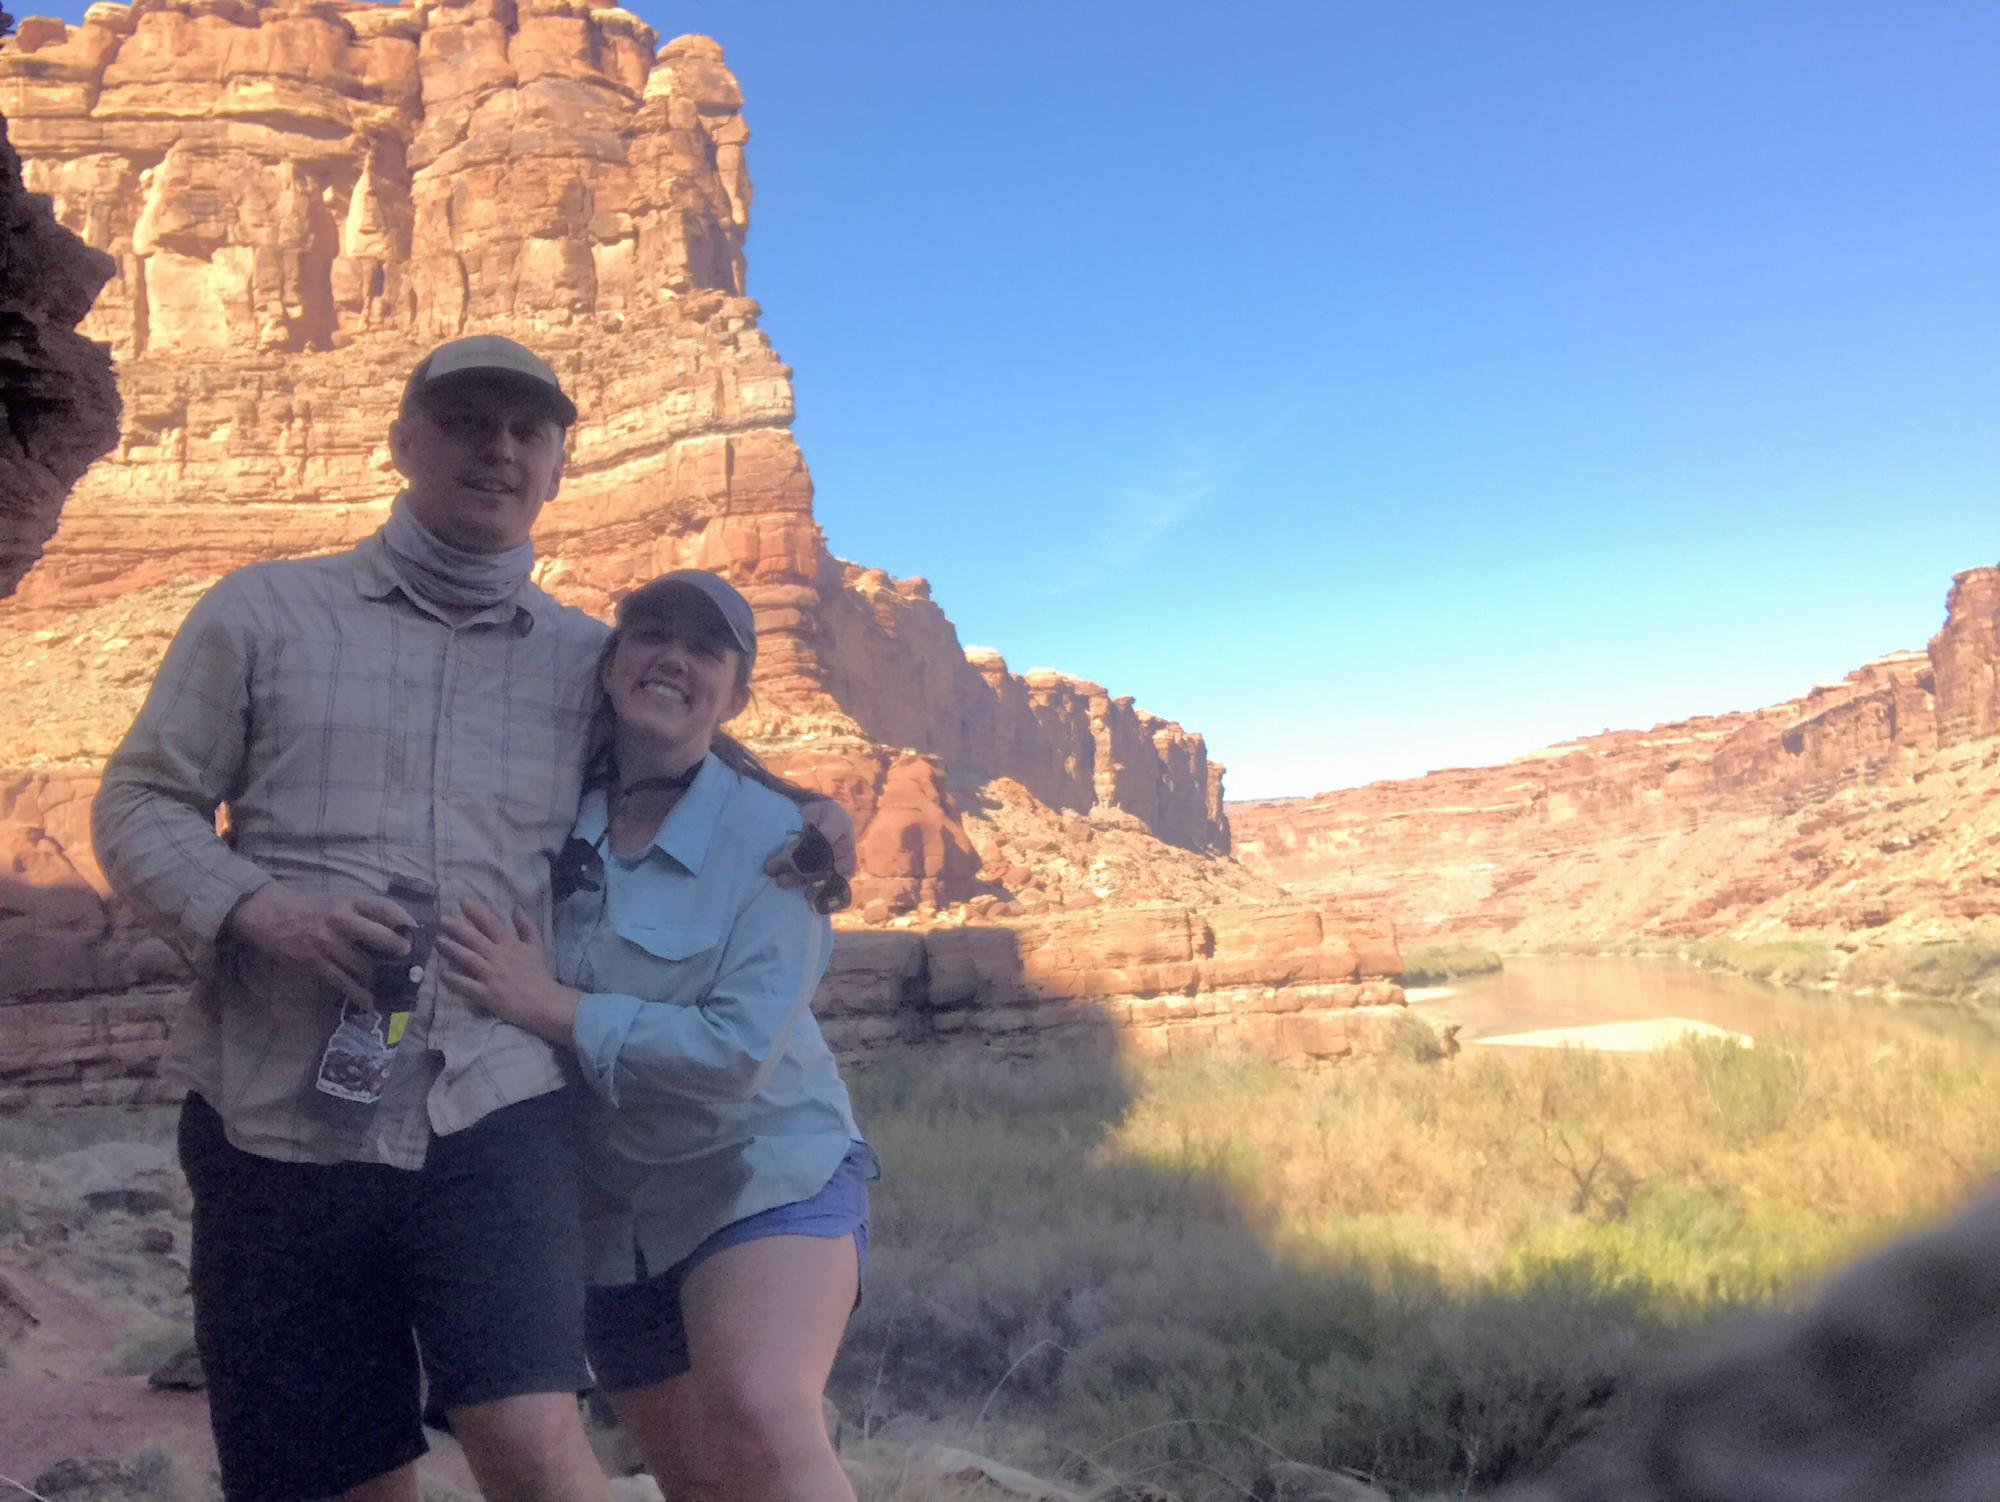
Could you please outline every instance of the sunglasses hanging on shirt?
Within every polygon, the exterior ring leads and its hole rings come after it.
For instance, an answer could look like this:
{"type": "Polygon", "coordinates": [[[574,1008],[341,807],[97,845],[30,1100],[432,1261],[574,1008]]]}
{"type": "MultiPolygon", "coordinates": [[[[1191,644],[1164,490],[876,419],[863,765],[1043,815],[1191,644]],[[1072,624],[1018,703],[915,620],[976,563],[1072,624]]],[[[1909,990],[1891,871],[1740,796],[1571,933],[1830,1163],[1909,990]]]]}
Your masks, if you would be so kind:
{"type": "MultiPolygon", "coordinates": [[[[692,783],[702,764],[676,776],[643,779],[613,794],[605,832],[594,842],[572,835],[551,862],[551,891],[557,903],[576,893],[603,890],[603,843],[609,832],[610,821],[626,799],[640,792],[665,789],[683,793],[692,783]]],[[[786,862],[803,883],[803,893],[815,912],[825,915],[846,909],[852,902],[851,886],[836,868],[834,850],[824,835],[815,827],[806,825],[789,839],[782,854],[786,862]]]]}
{"type": "Polygon", "coordinates": [[[554,900],[560,902],[579,891],[594,892],[602,890],[603,880],[602,846],[609,833],[611,822],[628,799],[641,792],[667,790],[682,794],[694,783],[703,763],[697,762],[680,774],[642,779],[607,795],[607,819],[605,831],[594,842],[572,835],[557,854],[551,858],[551,889],[554,900]]]}

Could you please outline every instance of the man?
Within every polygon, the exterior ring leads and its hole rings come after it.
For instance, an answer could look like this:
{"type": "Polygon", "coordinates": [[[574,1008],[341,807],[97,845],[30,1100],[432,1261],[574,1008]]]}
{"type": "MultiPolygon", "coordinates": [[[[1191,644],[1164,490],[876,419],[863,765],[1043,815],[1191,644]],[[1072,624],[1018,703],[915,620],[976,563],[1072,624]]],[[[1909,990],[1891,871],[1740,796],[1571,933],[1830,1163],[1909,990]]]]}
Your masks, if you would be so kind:
{"type": "Polygon", "coordinates": [[[226,577],[190,612],[129,735],[110,761],[93,816],[97,852],[115,888],[179,941],[198,977],[167,1054],[168,1074],[188,1087],[179,1145],[194,1197],[193,1280],[197,1331],[228,1502],[418,1502],[419,1361],[490,1502],[603,1502],[609,1493],[578,1422],[582,1272],[563,1072],[547,1043],[465,1007],[434,975],[427,949],[438,918],[472,897],[549,920],[549,861],[569,834],[588,752],[604,627],[530,583],[532,523],[559,488],[574,407],[547,365],[511,340],[477,335],[440,346],[411,372],[390,447],[406,486],[383,530],[336,557],[256,565],[226,577]],[[214,813],[226,802],[231,833],[218,839],[214,813]]]}

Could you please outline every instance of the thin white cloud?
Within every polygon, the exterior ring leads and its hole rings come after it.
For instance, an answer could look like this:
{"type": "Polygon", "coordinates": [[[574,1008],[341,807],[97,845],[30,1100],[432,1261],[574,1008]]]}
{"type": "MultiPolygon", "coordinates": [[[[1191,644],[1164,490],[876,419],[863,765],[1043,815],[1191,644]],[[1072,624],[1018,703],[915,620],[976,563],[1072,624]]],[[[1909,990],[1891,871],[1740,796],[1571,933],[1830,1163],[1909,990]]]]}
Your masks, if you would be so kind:
{"type": "Polygon", "coordinates": [[[1150,485],[1123,490],[1114,497],[1106,521],[1107,549],[1118,561],[1130,561],[1213,497],[1218,487],[1216,467],[1205,461],[1185,465],[1150,485]]]}
{"type": "Polygon", "coordinates": [[[1114,492],[1104,503],[1093,527],[1069,536],[1062,560],[1047,569],[1029,586],[1035,593],[1068,594],[1092,587],[1112,573],[1131,567],[1158,541],[1213,500],[1236,473],[1248,467],[1256,456],[1304,413],[1306,402],[1296,397],[1269,412],[1265,419],[1227,445],[1191,440],[1183,442],[1181,456],[1151,477],[1114,492]]]}
{"type": "Polygon", "coordinates": [[[1129,487],[1112,495],[1081,554],[1067,556],[1062,566],[1046,573],[1035,585],[1038,592],[1055,594],[1077,592],[1137,563],[1150,547],[1215,496],[1218,484],[1215,469],[1204,462],[1180,467],[1147,485],[1129,487]]]}
{"type": "Polygon", "coordinates": [[[1206,456],[1190,456],[1147,482],[1120,489],[1105,502],[1093,526],[1070,537],[1061,564],[1044,571],[1032,586],[1037,593],[1066,594],[1089,588],[1108,575],[1133,566],[1157,542],[1216,496],[1223,476],[1218,466],[1206,456]]]}

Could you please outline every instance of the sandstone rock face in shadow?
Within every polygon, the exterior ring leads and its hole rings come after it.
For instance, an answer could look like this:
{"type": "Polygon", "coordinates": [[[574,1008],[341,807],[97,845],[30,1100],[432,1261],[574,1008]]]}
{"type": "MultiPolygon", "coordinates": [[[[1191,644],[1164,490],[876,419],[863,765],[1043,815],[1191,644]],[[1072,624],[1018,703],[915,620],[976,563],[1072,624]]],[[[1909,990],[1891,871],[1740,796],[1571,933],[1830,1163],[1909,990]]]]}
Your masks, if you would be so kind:
{"type": "Polygon", "coordinates": [[[756,607],[761,639],[753,711],[734,726],[778,768],[843,797],[860,823],[859,918],[905,927],[920,956],[854,988],[853,1041],[877,1034],[890,995],[894,1036],[938,1036],[926,929],[997,933],[1011,954],[1024,950],[1018,926],[1064,921],[1047,954],[998,971],[976,1005],[1199,1046],[1223,1038],[1325,1059],[1371,1046],[1375,1033],[1347,1014],[1398,1005],[1394,935],[1344,925],[1230,862],[1221,777],[1201,738],[1104,687],[965,649],[926,584],[834,558],[814,519],[812,479],[793,435],[794,387],[745,290],[751,192],[741,91],[712,40],[660,40],[633,15],[565,0],[450,0],[415,8],[334,0],[149,0],[94,5],[81,25],[30,19],[0,51],[0,110],[12,117],[27,183],[114,268],[83,329],[115,350],[126,407],[117,447],[78,484],[48,552],[0,620],[0,1002],[0,1091],[55,1101],[141,1096],[182,980],[170,957],[107,895],[86,835],[97,767],[128,726],[173,631],[205,587],[230,567],[342,548],[378,525],[396,488],[386,437],[409,366],[435,342],[469,331],[507,332],[550,358],[581,407],[563,492],[537,530],[542,583],[599,614],[632,584],[684,565],[724,572],[756,607]],[[1294,915],[1240,951],[1126,965],[1129,922],[1176,955],[1208,910],[1266,903],[1294,915]],[[1322,1027],[1220,1027],[1223,1006],[1325,1015],[1322,1027]],[[1333,951],[1355,958],[1339,981],[1324,978],[1333,951]],[[1021,1004],[1047,978],[1050,1010],[1021,1004]]]}
{"type": "Polygon", "coordinates": [[[1193,908],[1172,904],[1101,909],[993,924],[967,923],[904,931],[844,933],[815,1007],[831,1045],[849,1055],[886,1045],[972,1044],[1025,1054],[1057,1044],[1071,1057],[1102,1051],[1185,1058],[1223,1049],[1301,1065],[1362,1057],[1394,1047],[1394,1028],[1411,1020],[1399,987],[1381,977],[1399,966],[1390,934],[1348,932],[1304,904],[1261,903],[1240,908],[1193,908]]]}
{"type": "Polygon", "coordinates": [[[1494,1502],[1873,1502],[1891,1498],[1921,1498],[1928,1502],[1988,1502],[2000,1492],[2000,1271],[1992,1252],[2000,1235],[2000,1200],[1988,1200],[1940,1229],[1900,1242],[1838,1276],[1803,1314],[1747,1326],[1730,1344],[1684,1363],[1640,1394],[1630,1422],[1598,1448],[1572,1456],[1547,1483],[1504,1492],[1494,1502]]]}
{"type": "Polygon", "coordinates": [[[12,592],[54,531],[66,495],[88,466],[117,442],[119,401],[107,351],[74,331],[115,269],[110,260],[58,226],[46,201],[27,192],[4,118],[0,115],[0,598],[12,592]]]}
{"type": "Polygon", "coordinates": [[[1238,852],[1245,864],[1303,895],[1392,918],[1404,934],[1475,938],[1506,947],[1677,941],[1724,932],[1765,939],[1807,932],[1906,942],[1962,937],[2000,912],[1989,852],[2000,825],[2000,568],[1960,574],[1949,597],[1947,622],[1925,653],[1903,652],[1864,666],[1840,682],[1771,708],[1595,736],[1539,751],[1500,766],[1448,771],[1309,798],[1229,805],[1238,852]]]}

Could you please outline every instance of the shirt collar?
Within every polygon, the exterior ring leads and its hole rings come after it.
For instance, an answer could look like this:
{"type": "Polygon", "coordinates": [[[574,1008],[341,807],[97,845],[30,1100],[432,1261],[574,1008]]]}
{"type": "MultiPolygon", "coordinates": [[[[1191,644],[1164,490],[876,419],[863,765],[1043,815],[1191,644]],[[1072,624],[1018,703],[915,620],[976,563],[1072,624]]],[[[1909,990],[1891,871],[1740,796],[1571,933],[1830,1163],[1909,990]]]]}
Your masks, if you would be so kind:
{"type": "Polygon", "coordinates": [[[381,599],[406,586],[394,567],[389,552],[378,531],[364,539],[355,547],[355,581],[358,592],[365,598],[381,599]]]}
{"type": "MultiPolygon", "coordinates": [[[[378,530],[361,541],[355,548],[355,582],[358,593],[368,599],[382,600],[399,591],[419,608],[436,615],[437,608],[412,589],[396,567],[393,556],[378,530]]],[[[467,618],[458,624],[511,623],[518,634],[525,635],[534,628],[539,613],[536,606],[548,598],[529,581],[525,581],[513,597],[467,618]]]]}
{"type": "MultiPolygon", "coordinates": [[[[692,875],[699,875],[729,801],[737,776],[711,752],[706,756],[695,779],[670,810],[649,848],[666,855],[692,875]]],[[[595,844],[603,840],[608,830],[608,789],[599,787],[588,790],[581,799],[574,831],[577,836],[595,844]]]]}

